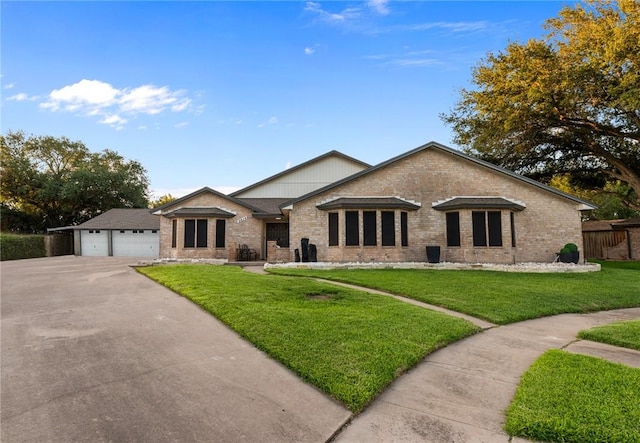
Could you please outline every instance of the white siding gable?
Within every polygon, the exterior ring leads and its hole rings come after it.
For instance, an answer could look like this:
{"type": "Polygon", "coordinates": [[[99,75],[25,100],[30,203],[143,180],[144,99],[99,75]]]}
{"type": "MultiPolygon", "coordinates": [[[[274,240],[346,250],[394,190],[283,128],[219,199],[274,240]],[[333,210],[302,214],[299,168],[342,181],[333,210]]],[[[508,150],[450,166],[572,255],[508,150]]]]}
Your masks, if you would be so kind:
{"type": "Polygon", "coordinates": [[[237,198],[296,198],[366,169],[364,165],[356,163],[342,157],[333,156],[322,159],[275,177],[233,196],[237,198]]]}

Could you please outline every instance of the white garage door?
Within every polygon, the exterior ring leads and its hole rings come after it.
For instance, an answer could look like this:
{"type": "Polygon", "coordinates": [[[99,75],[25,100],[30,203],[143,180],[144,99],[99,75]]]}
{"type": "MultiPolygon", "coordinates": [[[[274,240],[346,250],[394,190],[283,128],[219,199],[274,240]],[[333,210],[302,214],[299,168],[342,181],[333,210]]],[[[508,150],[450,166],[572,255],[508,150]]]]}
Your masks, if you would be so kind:
{"type": "Polygon", "coordinates": [[[108,232],[105,230],[81,230],[81,256],[108,256],[108,232]]]}
{"type": "Polygon", "coordinates": [[[157,230],[130,230],[118,231],[112,231],[112,250],[113,256],[144,257],[157,258],[159,255],[159,234],[157,230]]]}

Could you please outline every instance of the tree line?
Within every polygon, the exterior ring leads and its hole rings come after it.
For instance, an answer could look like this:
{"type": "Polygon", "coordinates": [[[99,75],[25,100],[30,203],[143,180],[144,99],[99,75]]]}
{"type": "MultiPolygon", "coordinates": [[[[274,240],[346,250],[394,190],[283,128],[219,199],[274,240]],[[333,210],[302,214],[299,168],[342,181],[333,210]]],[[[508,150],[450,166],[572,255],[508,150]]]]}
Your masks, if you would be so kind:
{"type": "MultiPolygon", "coordinates": [[[[66,137],[40,136],[28,136],[23,132],[10,132],[0,137],[0,216],[2,231],[21,233],[32,233],[45,232],[47,228],[78,225],[112,208],[145,208],[155,203],[149,201],[149,182],[145,168],[136,160],[127,160],[113,150],[106,149],[100,152],[91,152],[81,141],[73,141],[66,137]]],[[[171,196],[162,196],[159,201],[170,201],[171,196]]]]}

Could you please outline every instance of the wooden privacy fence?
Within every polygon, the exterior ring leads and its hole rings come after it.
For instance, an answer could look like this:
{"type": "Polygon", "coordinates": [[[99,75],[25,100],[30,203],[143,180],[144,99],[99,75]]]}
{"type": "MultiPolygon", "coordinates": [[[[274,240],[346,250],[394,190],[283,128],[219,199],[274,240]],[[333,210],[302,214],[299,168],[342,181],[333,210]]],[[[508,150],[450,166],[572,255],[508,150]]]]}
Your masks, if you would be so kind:
{"type": "Polygon", "coordinates": [[[612,230],[610,231],[601,231],[583,232],[584,252],[586,259],[628,259],[628,247],[627,232],[623,230],[612,230]]]}

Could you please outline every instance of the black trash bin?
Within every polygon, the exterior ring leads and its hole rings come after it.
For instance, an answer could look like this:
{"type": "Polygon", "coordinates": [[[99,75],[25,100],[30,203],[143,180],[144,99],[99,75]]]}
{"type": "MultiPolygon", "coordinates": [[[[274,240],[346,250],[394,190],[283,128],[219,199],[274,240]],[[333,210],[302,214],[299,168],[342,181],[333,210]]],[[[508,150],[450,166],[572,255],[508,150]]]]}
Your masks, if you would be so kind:
{"type": "Polygon", "coordinates": [[[302,262],[309,262],[309,239],[307,238],[302,238],[301,241],[301,256],[302,262]]]}
{"type": "Polygon", "coordinates": [[[427,260],[428,263],[439,263],[440,261],[440,246],[427,246],[426,248],[427,260]]]}

